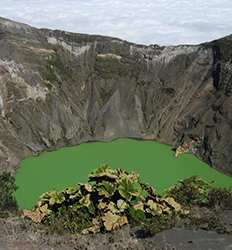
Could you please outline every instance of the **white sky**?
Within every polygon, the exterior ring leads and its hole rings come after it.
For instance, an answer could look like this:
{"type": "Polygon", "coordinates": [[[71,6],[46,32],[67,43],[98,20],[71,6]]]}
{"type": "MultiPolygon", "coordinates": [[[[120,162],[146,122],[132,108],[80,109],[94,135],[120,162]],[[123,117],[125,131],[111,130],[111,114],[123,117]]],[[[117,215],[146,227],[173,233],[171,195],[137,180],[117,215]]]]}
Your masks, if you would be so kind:
{"type": "Polygon", "coordinates": [[[232,0],[136,0],[53,0],[0,0],[0,16],[27,23],[34,26],[65,30],[82,33],[99,34],[113,36],[138,43],[151,44],[168,44],[191,43],[198,43],[215,39],[232,33],[232,0]]]}

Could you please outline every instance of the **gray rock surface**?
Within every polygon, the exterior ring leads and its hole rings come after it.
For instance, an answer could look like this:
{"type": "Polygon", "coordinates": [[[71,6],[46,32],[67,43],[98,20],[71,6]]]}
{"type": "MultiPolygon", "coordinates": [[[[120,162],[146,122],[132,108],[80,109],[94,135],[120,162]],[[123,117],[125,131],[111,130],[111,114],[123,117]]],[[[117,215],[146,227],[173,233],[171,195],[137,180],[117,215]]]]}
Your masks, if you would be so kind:
{"type": "Polygon", "coordinates": [[[137,237],[133,229],[128,226],[123,227],[122,229],[113,233],[91,235],[87,236],[72,236],[64,235],[62,236],[46,234],[39,230],[35,231],[27,221],[23,222],[18,219],[9,219],[11,220],[4,221],[0,220],[0,250],[110,250],[108,249],[115,250],[232,250],[232,235],[224,235],[209,231],[199,230],[196,231],[177,228],[164,231],[155,235],[156,236],[141,238],[137,237]]]}
{"type": "Polygon", "coordinates": [[[146,46],[133,44],[116,38],[71,33],[57,30],[38,29],[22,24],[1,18],[0,23],[0,169],[15,169],[20,160],[29,155],[65,146],[78,144],[84,141],[101,140],[108,140],[120,137],[155,139],[176,147],[195,138],[199,140],[198,147],[193,153],[212,166],[230,175],[232,174],[231,161],[232,135],[231,131],[232,117],[231,113],[232,101],[231,93],[232,67],[231,59],[232,49],[232,36],[213,42],[194,46],[186,45],[162,47],[155,45],[146,46]]]}

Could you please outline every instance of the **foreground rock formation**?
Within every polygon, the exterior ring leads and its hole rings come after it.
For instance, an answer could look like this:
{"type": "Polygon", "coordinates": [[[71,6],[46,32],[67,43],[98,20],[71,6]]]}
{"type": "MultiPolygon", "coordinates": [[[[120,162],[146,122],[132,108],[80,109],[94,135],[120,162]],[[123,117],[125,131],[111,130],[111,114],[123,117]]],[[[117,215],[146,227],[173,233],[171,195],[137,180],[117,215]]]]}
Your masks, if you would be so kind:
{"type": "Polygon", "coordinates": [[[56,30],[38,29],[8,20],[0,18],[0,163],[1,169],[14,170],[20,160],[29,155],[46,150],[50,150],[64,146],[78,144],[84,141],[99,140],[108,140],[120,137],[127,137],[155,139],[171,145],[175,148],[196,141],[196,145],[188,149],[206,162],[219,170],[231,175],[232,117],[230,110],[232,106],[232,64],[231,60],[232,50],[232,36],[208,43],[192,46],[186,45],[161,47],[157,45],[146,46],[133,44],[116,38],[79,34],[56,30]]]}

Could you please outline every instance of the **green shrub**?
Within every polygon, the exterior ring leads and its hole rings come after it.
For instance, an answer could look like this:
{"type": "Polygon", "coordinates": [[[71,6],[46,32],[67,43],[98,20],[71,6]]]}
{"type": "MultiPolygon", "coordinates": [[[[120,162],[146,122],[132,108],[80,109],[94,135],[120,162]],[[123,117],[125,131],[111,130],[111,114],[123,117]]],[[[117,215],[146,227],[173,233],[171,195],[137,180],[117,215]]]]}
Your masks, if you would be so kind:
{"type": "Polygon", "coordinates": [[[80,209],[76,210],[71,207],[67,207],[63,206],[58,209],[56,213],[53,213],[43,221],[44,224],[49,226],[49,231],[51,232],[55,232],[61,234],[65,232],[74,233],[80,232],[87,228],[89,228],[92,224],[91,218],[88,213],[87,209],[80,209]]]}
{"type": "Polygon", "coordinates": [[[190,206],[194,205],[205,206],[209,204],[209,191],[211,190],[212,186],[207,182],[196,176],[192,176],[194,177],[191,177],[181,181],[176,185],[167,190],[166,195],[169,196],[173,197],[176,201],[185,206],[190,206]]]}
{"type": "Polygon", "coordinates": [[[3,212],[5,211],[10,212],[16,211],[18,207],[17,208],[17,203],[15,199],[14,194],[17,188],[15,184],[15,179],[10,173],[4,172],[0,175],[0,211],[3,212]]]}
{"type": "Polygon", "coordinates": [[[163,230],[169,229],[173,227],[178,219],[175,213],[158,215],[149,216],[144,213],[144,212],[140,210],[136,210],[133,208],[129,208],[129,221],[132,226],[139,226],[140,228],[140,233],[143,232],[151,236],[163,230]]]}
{"type": "Polygon", "coordinates": [[[194,205],[207,207],[212,208],[218,207],[222,209],[232,209],[232,192],[230,189],[214,187],[209,183],[196,176],[194,176],[181,181],[176,185],[170,188],[166,193],[167,196],[173,197],[176,201],[185,206],[190,206],[194,205]]]}

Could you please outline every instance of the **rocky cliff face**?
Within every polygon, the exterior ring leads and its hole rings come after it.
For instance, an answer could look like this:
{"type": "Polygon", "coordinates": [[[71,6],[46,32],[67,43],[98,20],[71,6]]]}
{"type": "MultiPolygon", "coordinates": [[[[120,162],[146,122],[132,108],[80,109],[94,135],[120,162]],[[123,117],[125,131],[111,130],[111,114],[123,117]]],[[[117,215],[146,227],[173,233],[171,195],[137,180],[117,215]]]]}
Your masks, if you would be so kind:
{"type": "Polygon", "coordinates": [[[55,30],[39,29],[0,18],[0,163],[1,169],[15,169],[20,160],[31,154],[92,140],[108,140],[120,137],[128,137],[150,139],[155,139],[171,145],[175,148],[189,142],[196,141],[196,145],[192,152],[212,166],[230,175],[232,174],[232,128],[232,36],[208,43],[194,46],[185,45],[162,47],[155,45],[146,46],[134,44],[114,38],[90,35],[78,34],[55,30]]]}

